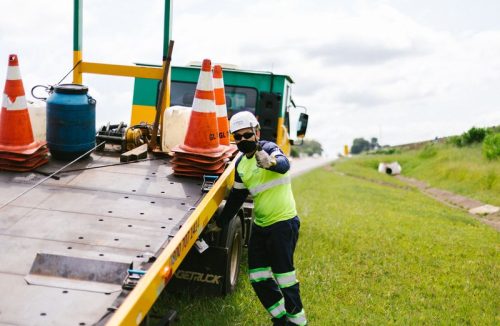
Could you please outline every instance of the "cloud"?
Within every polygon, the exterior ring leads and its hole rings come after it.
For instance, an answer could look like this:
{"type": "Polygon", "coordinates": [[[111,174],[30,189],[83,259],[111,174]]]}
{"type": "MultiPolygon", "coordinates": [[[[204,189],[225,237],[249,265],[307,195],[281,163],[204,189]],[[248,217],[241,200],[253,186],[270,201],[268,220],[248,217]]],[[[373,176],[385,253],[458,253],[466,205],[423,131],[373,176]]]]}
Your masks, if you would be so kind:
{"type": "Polygon", "coordinates": [[[368,90],[363,91],[344,91],[340,92],[337,98],[340,102],[348,104],[354,104],[357,106],[361,106],[368,107],[378,105],[382,103],[386,102],[386,99],[368,90]]]}
{"type": "MultiPolygon", "coordinates": [[[[393,144],[467,130],[473,124],[500,124],[500,28],[493,26],[494,19],[489,19],[490,29],[477,28],[458,28],[461,20],[453,20],[454,29],[447,29],[447,5],[432,5],[433,17],[440,18],[439,29],[428,23],[419,7],[432,4],[430,0],[410,6],[395,0],[372,1],[350,0],[304,2],[298,0],[254,1],[250,3],[228,0],[222,0],[216,3],[206,0],[174,0],[172,36],[175,41],[173,64],[180,65],[210,57],[215,62],[232,63],[244,68],[290,75],[295,82],[292,94],[296,103],[308,107],[310,128],[307,137],[318,139],[328,151],[335,154],[357,137],[377,137],[379,133],[393,144]]],[[[24,83],[27,90],[36,84],[57,82],[72,68],[72,1],[56,0],[49,3],[25,0],[12,3],[0,1],[0,13],[9,12],[0,21],[0,78],[5,77],[7,54],[19,53],[24,83]]],[[[151,0],[139,10],[134,10],[140,1],[121,0],[119,8],[113,0],[95,0],[84,3],[84,58],[91,61],[129,64],[133,62],[160,63],[163,41],[163,0],[151,0]]],[[[98,100],[98,117],[105,121],[128,121],[131,107],[132,79],[86,75],[84,81],[98,100]]]]}
{"type": "Polygon", "coordinates": [[[325,64],[332,65],[373,65],[385,63],[389,61],[425,54],[424,52],[412,45],[405,47],[392,47],[386,44],[371,42],[356,42],[356,40],[341,40],[331,43],[320,45],[315,48],[307,50],[307,54],[312,58],[316,58],[322,60],[325,64]]]}

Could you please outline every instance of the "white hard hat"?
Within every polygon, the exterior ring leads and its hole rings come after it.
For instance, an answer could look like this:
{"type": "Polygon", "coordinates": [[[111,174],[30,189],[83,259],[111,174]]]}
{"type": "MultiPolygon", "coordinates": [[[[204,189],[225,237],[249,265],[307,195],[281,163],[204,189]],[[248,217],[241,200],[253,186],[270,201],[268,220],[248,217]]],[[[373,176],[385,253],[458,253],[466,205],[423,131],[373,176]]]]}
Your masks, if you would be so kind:
{"type": "Polygon", "coordinates": [[[233,115],[230,120],[230,132],[233,133],[239,130],[246,128],[258,128],[259,124],[256,118],[251,112],[247,111],[242,111],[233,115]]]}

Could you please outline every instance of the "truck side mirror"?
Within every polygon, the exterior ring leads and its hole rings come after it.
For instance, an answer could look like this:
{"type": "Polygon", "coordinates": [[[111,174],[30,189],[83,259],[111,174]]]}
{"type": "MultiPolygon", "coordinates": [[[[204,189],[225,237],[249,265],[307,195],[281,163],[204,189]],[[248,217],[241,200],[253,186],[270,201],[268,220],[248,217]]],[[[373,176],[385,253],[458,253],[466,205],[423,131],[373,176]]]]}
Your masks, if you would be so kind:
{"type": "Polygon", "coordinates": [[[308,122],[308,114],[304,113],[300,113],[300,114],[297,125],[297,137],[300,138],[304,138],[304,137],[306,133],[308,122]]]}

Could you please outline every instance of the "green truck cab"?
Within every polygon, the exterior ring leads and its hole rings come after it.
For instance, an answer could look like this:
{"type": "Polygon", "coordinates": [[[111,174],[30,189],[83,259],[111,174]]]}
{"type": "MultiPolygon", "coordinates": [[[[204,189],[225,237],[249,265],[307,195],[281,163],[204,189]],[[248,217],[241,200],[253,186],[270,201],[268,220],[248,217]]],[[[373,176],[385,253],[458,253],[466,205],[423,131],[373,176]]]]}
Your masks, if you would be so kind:
{"type": "MultiPolygon", "coordinates": [[[[307,116],[305,108],[296,106],[291,96],[293,80],[289,76],[266,72],[239,70],[232,66],[223,65],[223,72],[228,118],[240,111],[249,111],[256,115],[261,127],[261,138],[277,143],[288,156],[294,140],[304,137],[307,126],[307,116]]],[[[191,107],[200,71],[200,65],[191,65],[189,66],[172,66],[171,71],[170,91],[167,96],[169,101],[168,105],[172,106],[177,105],[191,107]]],[[[141,122],[147,122],[151,123],[154,119],[155,107],[158,91],[158,81],[153,79],[135,78],[131,125],[137,124],[141,122]]]]}

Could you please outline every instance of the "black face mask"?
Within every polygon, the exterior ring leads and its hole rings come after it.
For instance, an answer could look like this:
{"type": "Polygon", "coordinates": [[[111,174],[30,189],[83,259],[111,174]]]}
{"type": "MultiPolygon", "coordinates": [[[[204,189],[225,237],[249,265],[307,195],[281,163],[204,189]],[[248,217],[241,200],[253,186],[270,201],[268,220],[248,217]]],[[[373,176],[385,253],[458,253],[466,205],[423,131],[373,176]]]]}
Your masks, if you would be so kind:
{"type": "Polygon", "coordinates": [[[254,152],[257,148],[257,142],[255,141],[242,140],[237,144],[238,150],[246,154],[249,153],[254,152]]]}

